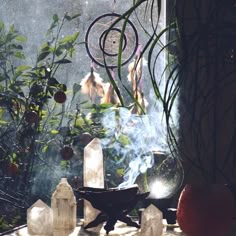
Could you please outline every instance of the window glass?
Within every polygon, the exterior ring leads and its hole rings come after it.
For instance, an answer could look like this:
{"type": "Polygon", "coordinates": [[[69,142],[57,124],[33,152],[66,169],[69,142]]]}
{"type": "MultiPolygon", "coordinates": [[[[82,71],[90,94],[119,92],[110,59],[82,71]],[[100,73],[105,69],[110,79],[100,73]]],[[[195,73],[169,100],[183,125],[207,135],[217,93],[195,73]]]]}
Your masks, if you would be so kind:
{"type": "MultiPolygon", "coordinates": [[[[158,1],[145,1],[136,8],[129,17],[125,31],[122,48],[122,60],[124,60],[124,64],[121,69],[121,75],[119,79],[117,67],[118,62],[117,51],[119,47],[120,36],[123,29],[124,19],[122,24],[118,23],[106,34],[107,30],[112,25],[114,14],[123,14],[129,10],[133,5],[137,1],[125,0],[114,1],[108,0],[87,1],[83,0],[73,1],[75,0],[37,0],[33,1],[25,0],[3,0],[0,9],[1,20],[5,23],[7,29],[13,24],[21,35],[27,36],[27,42],[23,43],[25,54],[25,64],[34,66],[43,43],[53,41],[55,36],[47,32],[53,22],[62,20],[65,15],[67,16],[57,40],[62,41],[67,39],[68,35],[73,35],[79,32],[78,43],[75,48],[75,54],[71,60],[73,62],[60,67],[55,75],[55,79],[61,83],[65,83],[67,87],[67,102],[70,102],[72,98],[72,91],[76,82],[78,86],[82,80],[90,71],[91,64],[95,58],[94,68],[95,72],[100,74],[106,83],[109,81],[107,70],[102,66],[104,53],[108,62],[112,56],[115,60],[111,62],[114,68],[110,71],[121,90],[121,96],[124,96],[125,104],[128,108],[133,101],[125,89],[127,88],[133,90],[127,78],[129,66],[133,60],[145,47],[148,41],[152,47],[152,41],[149,41],[154,33],[158,34],[165,26],[166,14],[165,0],[162,3],[162,10],[159,18],[158,14],[159,10],[155,4],[158,1]],[[73,16],[79,14],[79,16],[72,20],[68,20],[68,16],[73,16]],[[85,41],[89,31],[89,35],[86,49],[85,41]],[[91,50],[95,51],[93,60],[91,57],[91,50]],[[99,54],[101,48],[104,52],[99,54]],[[106,36],[106,42],[102,41],[106,36]],[[127,60],[123,59],[127,56],[127,60]],[[96,64],[96,60],[100,62],[96,64]]],[[[142,79],[139,84],[141,90],[143,95],[146,100],[147,112],[150,118],[146,118],[140,122],[135,116],[133,121],[137,129],[133,132],[128,131],[131,127],[127,126],[126,134],[131,137],[119,136],[119,145],[129,144],[129,140],[135,140],[132,144],[132,152],[127,154],[124,147],[119,155],[124,155],[119,159],[113,156],[114,159],[107,159],[110,163],[108,167],[113,166],[117,174],[125,172],[119,166],[115,169],[114,163],[123,163],[127,168],[131,168],[139,166],[133,162],[129,165],[130,158],[124,161],[126,155],[132,155],[132,159],[140,156],[138,153],[153,149],[164,150],[167,148],[166,133],[163,116],[163,109],[154,92],[150,78],[150,69],[152,75],[159,85],[160,79],[165,77],[164,69],[166,61],[165,50],[156,58],[160,49],[166,42],[164,35],[160,41],[156,42],[154,51],[151,57],[152,59],[148,61],[149,54],[145,53],[143,57],[142,79]],[[148,141],[144,142],[144,134],[148,137],[148,141]],[[132,153],[135,148],[135,154],[132,153]]],[[[60,114],[61,110],[69,115],[72,110],[74,111],[78,108],[77,104],[87,99],[84,95],[78,94],[71,104],[58,108],[57,112],[60,114]]],[[[71,174],[78,172],[77,165],[80,165],[81,170],[81,159],[70,162],[71,174]]],[[[63,119],[60,124],[63,128],[67,127],[70,121],[63,119]]],[[[39,175],[41,181],[45,171],[36,172],[35,180],[39,175]]],[[[60,146],[66,142],[60,137],[55,143],[60,146]]],[[[42,151],[44,156],[49,147],[45,146],[38,151],[42,151]]],[[[57,126],[49,133],[57,136],[57,126]]],[[[145,166],[139,167],[143,170],[150,167],[150,162],[145,166]]],[[[150,158],[145,155],[139,160],[149,160],[150,158]]],[[[125,114],[121,122],[125,121],[127,113],[123,111],[120,112],[125,114]]],[[[66,163],[62,163],[63,167],[68,167],[66,163]]],[[[134,177],[134,181],[140,171],[140,169],[134,177]]],[[[32,185],[36,190],[39,185],[32,185]]],[[[114,150],[118,144],[114,144],[114,150]]],[[[48,174],[47,179],[52,178],[48,174]]],[[[162,93],[162,83],[160,87],[162,93]]],[[[106,149],[106,139],[104,143],[106,149]]],[[[40,165],[45,165],[43,161],[40,165]]],[[[56,184],[56,179],[52,186],[56,184]]],[[[61,28],[54,27],[57,30],[61,28]]],[[[61,165],[58,165],[58,171],[61,165]]],[[[63,132],[67,132],[66,128],[63,132]]],[[[53,151],[57,151],[55,147],[53,151]]],[[[44,127],[47,127],[46,122],[44,127]]],[[[49,143],[51,146],[51,139],[49,143]]]]}

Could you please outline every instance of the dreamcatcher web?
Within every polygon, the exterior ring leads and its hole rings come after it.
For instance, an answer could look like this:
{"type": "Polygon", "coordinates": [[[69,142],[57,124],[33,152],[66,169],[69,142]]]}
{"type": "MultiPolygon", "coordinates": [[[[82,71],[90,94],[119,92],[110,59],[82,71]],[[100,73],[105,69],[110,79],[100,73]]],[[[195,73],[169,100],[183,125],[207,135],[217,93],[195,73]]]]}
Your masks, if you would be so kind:
{"type": "Polygon", "coordinates": [[[127,64],[134,55],[138,47],[138,34],[136,29],[132,22],[129,20],[122,19],[120,15],[115,13],[109,13],[100,16],[94,20],[88,29],[85,37],[86,47],[88,54],[94,62],[101,66],[106,66],[110,68],[114,68],[117,67],[118,61],[118,57],[120,41],[121,36],[123,36],[122,41],[122,50],[121,65],[127,64]],[[122,35],[123,26],[126,22],[126,26],[123,34],[122,35]],[[116,24],[115,21],[120,18],[120,19],[116,24]]]}

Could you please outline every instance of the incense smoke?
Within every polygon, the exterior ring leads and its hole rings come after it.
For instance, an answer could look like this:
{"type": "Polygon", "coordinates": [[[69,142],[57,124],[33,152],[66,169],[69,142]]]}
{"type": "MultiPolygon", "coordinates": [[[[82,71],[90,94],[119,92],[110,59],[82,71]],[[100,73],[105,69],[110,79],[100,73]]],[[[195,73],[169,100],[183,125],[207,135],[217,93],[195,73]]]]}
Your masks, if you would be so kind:
{"type": "Polygon", "coordinates": [[[103,146],[107,148],[107,147],[111,147],[117,151],[121,156],[121,161],[125,161],[128,165],[127,171],[124,177],[124,182],[118,186],[121,187],[126,187],[134,184],[136,179],[140,173],[145,173],[147,169],[152,167],[154,162],[153,155],[152,153],[155,151],[167,151],[167,145],[165,131],[165,127],[163,123],[162,126],[160,122],[162,118],[158,112],[153,112],[149,115],[139,116],[131,114],[129,110],[125,108],[120,108],[118,109],[112,109],[106,112],[105,113],[103,119],[103,126],[107,129],[106,138],[102,140],[103,146]],[[126,139],[126,144],[122,144],[122,139],[126,139]]]}

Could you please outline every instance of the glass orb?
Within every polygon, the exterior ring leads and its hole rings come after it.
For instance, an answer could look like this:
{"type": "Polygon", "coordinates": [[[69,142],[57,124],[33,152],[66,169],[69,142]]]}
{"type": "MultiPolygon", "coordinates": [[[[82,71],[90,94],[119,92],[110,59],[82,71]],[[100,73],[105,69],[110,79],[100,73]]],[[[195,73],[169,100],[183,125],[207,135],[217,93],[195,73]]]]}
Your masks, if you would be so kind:
{"type": "Polygon", "coordinates": [[[154,162],[153,166],[147,169],[145,173],[140,174],[135,182],[139,185],[140,190],[145,192],[149,191],[150,193],[148,198],[155,199],[169,198],[173,196],[178,190],[181,186],[183,181],[184,173],[183,168],[181,162],[177,159],[170,156],[164,153],[158,152],[153,152],[154,162]]]}

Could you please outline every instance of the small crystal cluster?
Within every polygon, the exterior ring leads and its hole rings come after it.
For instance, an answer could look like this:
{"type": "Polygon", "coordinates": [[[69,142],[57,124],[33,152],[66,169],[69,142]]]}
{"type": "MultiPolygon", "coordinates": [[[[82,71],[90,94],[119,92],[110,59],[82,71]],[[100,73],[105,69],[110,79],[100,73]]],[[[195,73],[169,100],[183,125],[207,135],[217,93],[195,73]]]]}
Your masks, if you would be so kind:
{"type": "Polygon", "coordinates": [[[161,211],[153,205],[152,204],[146,208],[143,212],[142,214],[141,225],[141,236],[161,236],[163,233],[163,224],[162,222],[163,216],[161,211]]]}
{"type": "Polygon", "coordinates": [[[28,233],[31,235],[50,235],[52,234],[53,216],[52,209],[45,204],[44,202],[39,199],[39,200],[32,205],[27,211],[27,217],[28,233]]]}

